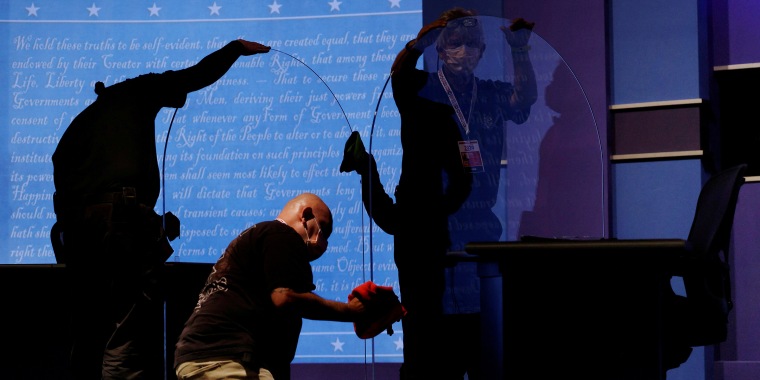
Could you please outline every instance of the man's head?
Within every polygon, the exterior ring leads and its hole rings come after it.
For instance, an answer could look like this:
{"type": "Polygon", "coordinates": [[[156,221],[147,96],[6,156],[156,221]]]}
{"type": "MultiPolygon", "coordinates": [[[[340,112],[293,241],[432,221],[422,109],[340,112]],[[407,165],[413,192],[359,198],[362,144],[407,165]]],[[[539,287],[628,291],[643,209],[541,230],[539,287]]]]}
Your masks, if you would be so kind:
{"type": "Polygon", "coordinates": [[[446,20],[446,26],[441,30],[436,43],[437,52],[449,71],[455,74],[469,75],[473,72],[482,56],[485,49],[485,39],[482,27],[474,12],[460,8],[452,8],[442,14],[441,19],[446,20]]]}
{"type": "Polygon", "coordinates": [[[278,217],[304,237],[309,253],[309,261],[317,260],[326,251],[328,243],[328,239],[332,232],[333,223],[333,219],[331,211],[321,198],[312,193],[302,193],[289,201],[283,208],[278,217]]]}

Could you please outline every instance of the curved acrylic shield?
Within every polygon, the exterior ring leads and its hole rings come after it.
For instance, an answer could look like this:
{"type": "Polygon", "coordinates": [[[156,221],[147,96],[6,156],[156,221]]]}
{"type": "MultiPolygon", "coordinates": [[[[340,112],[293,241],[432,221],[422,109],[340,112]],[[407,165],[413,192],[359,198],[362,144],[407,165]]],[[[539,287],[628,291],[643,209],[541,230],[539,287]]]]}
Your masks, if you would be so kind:
{"type": "MultiPolygon", "coordinates": [[[[427,72],[424,85],[407,87],[417,96],[445,106],[441,111],[445,116],[431,114],[419,119],[425,122],[400,128],[414,128],[421,133],[443,134],[455,124],[460,135],[455,140],[442,143],[441,151],[456,143],[459,165],[468,176],[444,175],[443,188],[469,187],[468,196],[449,217],[450,251],[461,251],[468,241],[514,240],[526,235],[548,237],[598,238],[607,236],[604,201],[605,173],[603,148],[593,113],[580,83],[557,51],[536,33],[530,33],[527,45],[520,45],[520,38],[525,38],[527,30],[510,32],[511,20],[480,16],[449,23],[448,27],[432,31],[426,38],[428,45],[417,67],[427,72]],[[520,99],[534,96],[535,100],[531,105],[520,104],[520,99]],[[511,48],[506,38],[511,32],[516,48],[511,48]],[[535,78],[535,92],[531,93],[531,78],[535,78]],[[436,123],[435,128],[423,123],[436,123]]],[[[403,147],[405,152],[420,147],[408,144],[403,147]]],[[[419,138],[413,141],[425,143],[434,139],[419,138]]],[[[373,150],[384,146],[377,142],[373,150]]],[[[398,88],[393,95],[400,96],[398,88]]]]}
{"type": "MultiPolygon", "coordinates": [[[[286,201],[304,190],[322,196],[331,206],[346,198],[336,196],[335,174],[342,155],[342,139],[350,133],[351,129],[345,114],[331,92],[329,87],[298,58],[281,51],[273,50],[267,54],[240,58],[234,67],[217,83],[190,96],[186,105],[177,113],[168,140],[165,186],[168,210],[176,213],[183,223],[182,236],[175,244],[174,261],[214,262],[232,238],[254,223],[275,218],[286,201]]],[[[337,224],[335,236],[339,236],[341,224],[337,224]]],[[[334,213],[339,213],[341,208],[335,206],[334,213]]]]}
{"type": "MultiPolygon", "coordinates": [[[[241,58],[220,82],[189,97],[187,105],[178,111],[169,137],[166,168],[166,210],[176,213],[182,222],[182,236],[172,243],[176,254],[169,260],[183,262],[214,262],[236,235],[256,222],[274,219],[287,200],[304,191],[316,193],[330,206],[334,222],[327,252],[312,264],[316,292],[327,299],[344,300],[354,287],[371,279],[370,262],[375,262],[376,284],[398,288],[389,237],[379,237],[374,243],[374,258],[368,256],[370,239],[361,201],[360,178],[356,173],[341,173],[339,169],[343,156],[344,143],[353,130],[369,137],[375,104],[392,57],[381,58],[368,52],[388,49],[388,41],[361,45],[346,38],[346,31],[340,27],[328,33],[320,21],[300,20],[271,26],[266,32],[272,39],[257,35],[261,42],[269,42],[273,48],[269,53],[241,58]],[[303,34],[321,37],[302,40],[316,43],[293,47],[289,40],[275,40],[293,30],[295,24],[303,34]]],[[[294,363],[335,362],[366,363],[366,356],[376,354],[364,345],[353,342],[338,353],[326,352],[332,342],[349,340],[354,331],[351,324],[305,320],[294,363]]],[[[383,334],[374,339],[388,342],[376,350],[387,361],[400,361],[401,355],[392,342],[400,337],[383,334]]],[[[167,110],[158,129],[166,131],[172,110],[167,110]]],[[[383,156],[383,161],[400,154],[400,147],[383,156]]],[[[387,112],[385,118],[397,117],[395,113],[387,112]]]]}
{"type": "MultiPolygon", "coordinates": [[[[393,98],[405,114],[398,135],[403,136],[403,168],[415,170],[414,174],[400,173],[406,197],[410,190],[433,189],[427,198],[424,193],[414,195],[420,202],[413,205],[419,217],[420,229],[434,222],[436,209],[448,212],[446,236],[419,236],[449,242],[448,251],[456,256],[471,242],[516,240],[527,235],[546,237],[599,238],[606,236],[604,150],[594,116],[580,83],[557,51],[537,34],[510,30],[511,20],[492,17],[474,17],[450,22],[446,27],[434,30],[415,44],[415,48],[424,50],[415,72],[392,73],[395,78],[402,77],[393,88],[393,98]],[[443,200],[435,209],[428,203],[443,200]]],[[[461,262],[445,269],[444,313],[480,313],[481,286],[493,286],[479,278],[480,267],[470,262],[461,262]]],[[[391,143],[400,145],[400,141],[386,138],[371,145],[373,154],[391,143]]],[[[384,192],[392,194],[394,189],[386,187],[384,192]]],[[[383,159],[378,159],[378,166],[384,165],[383,159]]]]}

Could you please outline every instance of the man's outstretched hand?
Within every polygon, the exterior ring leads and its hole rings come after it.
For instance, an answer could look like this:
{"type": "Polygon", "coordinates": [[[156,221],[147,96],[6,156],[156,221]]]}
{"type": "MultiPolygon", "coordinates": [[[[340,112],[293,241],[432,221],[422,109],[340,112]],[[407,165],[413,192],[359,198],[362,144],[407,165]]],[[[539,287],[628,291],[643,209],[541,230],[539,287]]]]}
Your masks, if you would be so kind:
{"type": "Polygon", "coordinates": [[[354,327],[356,335],[362,339],[368,339],[373,338],[385,330],[389,335],[393,335],[393,331],[392,326],[394,322],[398,322],[408,313],[400,302],[398,297],[394,292],[392,287],[384,286],[379,286],[370,280],[353,289],[348,296],[349,304],[358,300],[363,304],[363,313],[362,317],[354,322],[354,327]]]}
{"type": "Polygon", "coordinates": [[[518,49],[526,47],[529,39],[535,26],[535,22],[529,22],[521,18],[513,19],[511,24],[508,28],[502,26],[501,29],[505,36],[509,45],[514,49],[518,49]]]}
{"type": "Polygon", "coordinates": [[[268,53],[271,48],[262,44],[255,42],[248,41],[243,39],[238,39],[238,41],[242,43],[245,49],[242,55],[247,56],[262,53],[268,53]]]}

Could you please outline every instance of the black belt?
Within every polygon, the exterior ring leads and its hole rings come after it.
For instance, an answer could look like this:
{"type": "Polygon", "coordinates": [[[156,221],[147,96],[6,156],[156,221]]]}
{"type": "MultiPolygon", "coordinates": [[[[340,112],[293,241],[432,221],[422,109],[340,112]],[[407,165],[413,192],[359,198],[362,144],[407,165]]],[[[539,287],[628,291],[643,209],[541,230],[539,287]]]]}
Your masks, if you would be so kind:
{"type": "Polygon", "coordinates": [[[120,211],[133,210],[137,210],[138,203],[136,195],[136,189],[133,187],[123,187],[121,191],[114,191],[95,194],[90,194],[74,198],[70,198],[57,193],[53,194],[54,202],[54,207],[58,222],[62,222],[62,227],[69,223],[80,220],[84,217],[85,209],[91,206],[102,204],[110,204],[116,206],[120,211]]]}
{"type": "Polygon", "coordinates": [[[123,187],[121,191],[109,192],[85,195],[85,204],[89,205],[105,203],[120,203],[126,205],[137,205],[136,189],[133,187],[123,187]]]}

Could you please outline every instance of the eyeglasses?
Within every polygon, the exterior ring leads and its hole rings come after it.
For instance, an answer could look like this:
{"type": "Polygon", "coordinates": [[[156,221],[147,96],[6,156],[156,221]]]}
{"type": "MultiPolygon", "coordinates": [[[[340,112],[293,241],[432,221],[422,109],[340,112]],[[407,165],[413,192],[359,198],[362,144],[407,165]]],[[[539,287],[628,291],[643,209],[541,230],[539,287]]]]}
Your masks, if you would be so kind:
{"type": "MultiPolygon", "coordinates": [[[[317,218],[315,217],[311,219],[314,220],[317,226],[318,230],[314,237],[315,242],[320,240],[319,239],[319,238],[322,234],[322,230],[321,226],[317,220],[317,218]]],[[[306,233],[307,231],[307,237],[310,241],[311,237],[307,228],[306,233]]]]}
{"type": "Polygon", "coordinates": [[[322,229],[319,223],[316,218],[311,218],[314,219],[318,229],[313,241],[309,233],[308,226],[305,226],[307,237],[306,244],[311,256],[310,256],[309,260],[312,261],[320,257],[326,252],[328,244],[327,238],[325,237],[320,239],[320,236],[322,236],[322,229]]]}
{"type": "Polygon", "coordinates": [[[468,27],[474,27],[478,25],[478,19],[471,17],[463,17],[447,21],[446,28],[456,28],[461,26],[468,27]]]}

